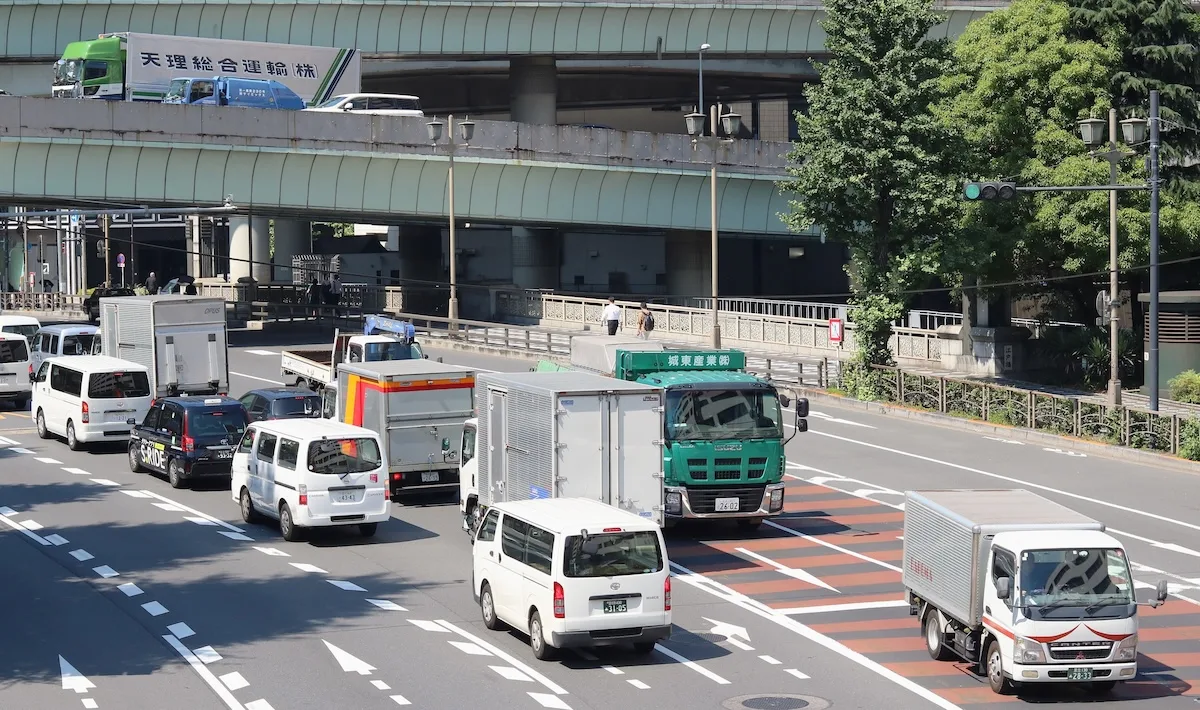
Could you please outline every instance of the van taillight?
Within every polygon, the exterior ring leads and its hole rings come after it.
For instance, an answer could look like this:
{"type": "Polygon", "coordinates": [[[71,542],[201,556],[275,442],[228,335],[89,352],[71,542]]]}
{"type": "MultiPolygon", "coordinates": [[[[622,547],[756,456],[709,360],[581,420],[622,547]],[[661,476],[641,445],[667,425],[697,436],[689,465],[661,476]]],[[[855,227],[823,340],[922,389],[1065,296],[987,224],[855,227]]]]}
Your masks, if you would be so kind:
{"type": "Polygon", "coordinates": [[[182,443],[184,451],[189,452],[195,452],[195,442],[194,438],[189,436],[185,434],[182,438],[182,443]]]}
{"type": "Polygon", "coordinates": [[[553,586],[553,613],[555,618],[565,618],[565,599],[564,590],[560,583],[555,582],[553,586]]]}
{"type": "Polygon", "coordinates": [[[85,400],[81,406],[81,422],[85,424],[89,423],[90,419],[90,414],[89,405],[85,400]]]}
{"type": "Polygon", "coordinates": [[[384,488],[384,495],[385,501],[390,501],[390,484],[386,484],[384,488]]]}
{"type": "Polygon", "coordinates": [[[671,579],[669,575],[664,579],[664,610],[670,611],[672,607],[671,579]]]}
{"type": "Polygon", "coordinates": [[[307,489],[307,484],[299,484],[297,488],[298,494],[299,496],[298,505],[303,506],[307,506],[308,502],[307,489]]]}

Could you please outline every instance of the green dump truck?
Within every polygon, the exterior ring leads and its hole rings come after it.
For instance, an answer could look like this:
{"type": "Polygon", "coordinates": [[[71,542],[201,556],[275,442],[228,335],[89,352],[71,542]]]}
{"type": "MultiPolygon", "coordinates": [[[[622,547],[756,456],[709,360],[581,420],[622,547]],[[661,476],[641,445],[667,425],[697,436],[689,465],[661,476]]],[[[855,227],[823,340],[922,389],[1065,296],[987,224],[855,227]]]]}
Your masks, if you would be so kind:
{"type": "Polygon", "coordinates": [[[658,343],[633,338],[587,336],[573,338],[569,368],[550,361],[539,362],[537,371],[572,369],[589,371],[665,388],[663,447],[666,525],[685,519],[732,519],[749,528],[757,527],[767,518],[781,514],[784,506],[785,445],[798,433],[807,430],[808,400],[796,400],[794,428],[788,436],[783,411],[791,406],[788,398],[770,384],[745,371],[746,353],[734,350],[668,350],[658,343]]]}

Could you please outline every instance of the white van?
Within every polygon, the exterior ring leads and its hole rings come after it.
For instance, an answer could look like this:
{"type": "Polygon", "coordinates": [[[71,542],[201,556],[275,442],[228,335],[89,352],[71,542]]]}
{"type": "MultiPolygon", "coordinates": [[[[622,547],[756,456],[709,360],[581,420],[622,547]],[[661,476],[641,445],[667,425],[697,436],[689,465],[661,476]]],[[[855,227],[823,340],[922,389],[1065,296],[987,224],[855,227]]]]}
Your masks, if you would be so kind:
{"type": "Polygon", "coordinates": [[[36,318],[31,316],[17,315],[0,315],[0,332],[5,333],[14,333],[19,334],[25,337],[31,347],[33,337],[41,327],[40,321],[36,318]]]}
{"type": "Polygon", "coordinates": [[[147,368],[132,362],[104,356],[83,355],[47,358],[33,376],[32,407],[38,434],[43,440],[55,435],[64,436],[71,450],[79,450],[83,444],[104,441],[128,441],[133,426],[144,419],[153,402],[147,368]]]}
{"type": "Polygon", "coordinates": [[[529,635],[534,656],[544,661],[552,657],[556,649],[631,643],[639,654],[652,652],[657,641],[670,637],[672,621],[669,561],[659,524],[595,500],[579,498],[558,498],[499,503],[490,507],[473,540],[473,590],[487,628],[494,630],[505,624],[529,635]]]}
{"type": "Polygon", "coordinates": [[[93,325],[73,324],[56,324],[42,327],[36,333],[32,342],[31,372],[36,372],[44,360],[52,357],[65,356],[88,355],[92,352],[94,340],[98,337],[99,328],[93,325]]]}
{"type": "Polygon", "coordinates": [[[297,541],[304,528],[357,525],[362,535],[368,537],[374,535],[379,523],[390,519],[390,504],[388,472],[378,435],[370,430],[339,422],[321,419],[289,419],[255,422],[248,427],[233,460],[231,482],[232,499],[239,503],[245,523],[256,523],[262,515],[278,519],[283,537],[289,541],[297,541]]]}
{"type": "Polygon", "coordinates": [[[31,385],[28,371],[29,365],[29,349],[25,336],[20,334],[0,331],[0,399],[12,400],[18,409],[24,409],[28,403],[31,395],[31,385]]]}

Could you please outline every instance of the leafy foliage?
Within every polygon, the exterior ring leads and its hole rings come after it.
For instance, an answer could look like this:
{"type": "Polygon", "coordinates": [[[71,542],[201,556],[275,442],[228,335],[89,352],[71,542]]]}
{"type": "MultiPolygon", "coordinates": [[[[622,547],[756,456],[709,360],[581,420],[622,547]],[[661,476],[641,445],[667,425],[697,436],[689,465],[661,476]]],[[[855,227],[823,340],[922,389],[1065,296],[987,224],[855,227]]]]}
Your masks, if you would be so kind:
{"type": "Polygon", "coordinates": [[[1187,370],[1172,378],[1168,383],[1171,399],[1180,402],[1195,404],[1200,404],[1200,374],[1193,370],[1187,370]]]}
{"type": "Polygon", "coordinates": [[[961,140],[931,109],[945,98],[941,79],[952,67],[948,42],[927,39],[928,32],[942,20],[927,0],[827,0],[824,27],[831,60],[817,66],[822,81],[806,88],[809,115],[797,114],[799,137],[789,156],[791,179],[780,186],[795,195],[785,221],[797,232],[819,223],[829,239],[849,245],[853,313],[859,365],[888,364],[893,360],[887,344],[891,322],[903,314],[907,290],[926,285],[963,240],[956,239],[955,224],[960,207],[957,186],[963,170],[961,140]]]}

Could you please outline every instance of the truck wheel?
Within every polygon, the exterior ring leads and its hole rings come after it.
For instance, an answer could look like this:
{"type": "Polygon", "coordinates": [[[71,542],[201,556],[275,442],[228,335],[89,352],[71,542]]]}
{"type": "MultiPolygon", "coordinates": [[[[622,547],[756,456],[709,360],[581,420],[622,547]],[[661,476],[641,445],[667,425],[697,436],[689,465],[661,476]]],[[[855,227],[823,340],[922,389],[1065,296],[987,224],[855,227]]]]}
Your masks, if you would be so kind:
{"type": "Polygon", "coordinates": [[[763,523],[763,519],[740,519],[737,521],[739,529],[749,532],[753,532],[759,530],[763,523]]]}
{"type": "Polygon", "coordinates": [[[554,659],[554,649],[545,641],[543,628],[539,613],[535,610],[531,615],[529,624],[530,628],[530,645],[535,657],[539,660],[545,661],[554,659]]]}
{"type": "Polygon", "coordinates": [[[939,622],[940,616],[936,608],[930,607],[926,613],[923,623],[923,633],[928,653],[935,661],[944,661],[951,660],[952,654],[944,642],[944,635],[939,622]]]}
{"type": "Polygon", "coordinates": [[[993,639],[988,646],[986,654],[986,668],[989,684],[994,693],[1001,695],[1011,694],[1013,687],[1012,683],[1003,675],[1002,658],[999,643],[993,639]]]}
{"type": "Polygon", "coordinates": [[[1115,689],[1117,681],[1109,680],[1107,681],[1095,681],[1090,684],[1089,691],[1096,695],[1105,695],[1110,693],[1115,689]]]}
{"type": "Polygon", "coordinates": [[[494,599],[490,585],[485,582],[480,593],[480,606],[484,624],[490,630],[498,630],[503,626],[495,612],[494,599]]]}

